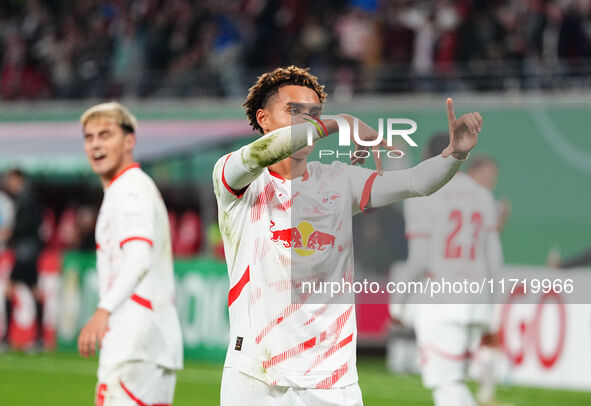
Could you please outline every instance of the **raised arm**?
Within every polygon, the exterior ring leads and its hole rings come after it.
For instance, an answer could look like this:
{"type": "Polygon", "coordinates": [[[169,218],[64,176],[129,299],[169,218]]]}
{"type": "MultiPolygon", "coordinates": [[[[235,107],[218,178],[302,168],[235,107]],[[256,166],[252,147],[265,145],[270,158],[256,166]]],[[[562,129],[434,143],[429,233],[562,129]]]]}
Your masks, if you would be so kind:
{"type": "Polygon", "coordinates": [[[264,168],[274,164],[286,158],[307,146],[309,134],[311,135],[313,143],[337,131],[338,127],[335,120],[322,120],[310,115],[303,115],[301,123],[281,128],[271,132],[231,154],[226,160],[223,173],[224,179],[228,186],[235,191],[239,191],[245,188],[261,174],[264,168]]]}
{"type": "Polygon", "coordinates": [[[441,155],[424,161],[415,167],[404,170],[384,172],[383,176],[376,177],[372,188],[370,200],[368,206],[373,208],[382,207],[403,199],[422,196],[427,196],[435,192],[449,181],[454,175],[464,161],[456,159],[452,157],[444,158],[441,155]]]}
{"type": "Polygon", "coordinates": [[[447,113],[450,139],[450,143],[444,150],[441,155],[424,161],[415,167],[406,170],[385,172],[382,176],[376,178],[373,185],[369,205],[371,207],[381,207],[409,197],[427,196],[438,190],[450,180],[467,157],[470,151],[476,144],[482,125],[482,118],[478,112],[465,114],[456,120],[452,100],[447,98],[447,113]]]}

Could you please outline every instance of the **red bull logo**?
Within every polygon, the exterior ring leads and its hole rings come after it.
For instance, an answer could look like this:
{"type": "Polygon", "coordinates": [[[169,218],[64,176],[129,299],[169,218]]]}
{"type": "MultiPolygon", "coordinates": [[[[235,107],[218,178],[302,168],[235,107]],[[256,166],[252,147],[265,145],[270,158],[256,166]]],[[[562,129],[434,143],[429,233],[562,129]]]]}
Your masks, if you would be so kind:
{"type": "Polygon", "coordinates": [[[334,248],[335,242],[335,236],[331,234],[316,230],[309,222],[302,222],[296,227],[278,230],[274,230],[275,224],[272,220],[271,225],[269,229],[271,233],[271,240],[275,242],[280,242],[286,248],[294,248],[295,252],[302,256],[308,256],[318,251],[324,251],[328,248],[334,248]]]}
{"type": "Polygon", "coordinates": [[[330,234],[318,231],[314,231],[309,237],[306,245],[306,249],[315,249],[320,251],[324,251],[327,246],[334,247],[335,240],[335,236],[330,234]]]}
{"type": "Polygon", "coordinates": [[[301,232],[295,227],[287,229],[279,230],[271,230],[276,224],[271,220],[271,225],[269,229],[272,233],[271,240],[275,242],[279,242],[283,243],[283,246],[287,248],[293,247],[296,248],[303,248],[301,232]]]}

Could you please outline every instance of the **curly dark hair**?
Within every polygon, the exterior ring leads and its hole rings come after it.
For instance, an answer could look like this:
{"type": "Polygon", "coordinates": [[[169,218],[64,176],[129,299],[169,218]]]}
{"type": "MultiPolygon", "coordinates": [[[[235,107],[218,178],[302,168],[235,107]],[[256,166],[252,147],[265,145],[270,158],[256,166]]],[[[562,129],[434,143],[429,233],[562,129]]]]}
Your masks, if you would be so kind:
{"type": "Polygon", "coordinates": [[[324,85],[320,85],[317,77],[309,73],[309,68],[300,68],[292,65],[285,68],[278,68],[271,72],[268,72],[258,77],[257,81],[250,89],[247,97],[243,105],[245,109],[248,120],[253,129],[263,132],[262,127],[258,124],[256,116],[258,109],[265,107],[269,99],[276,94],[279,88],[286,85],[297,85],[307,87],[315,91],[318,96],[321,103],[324,103],[327,95],[324,89],[324,85]]]}

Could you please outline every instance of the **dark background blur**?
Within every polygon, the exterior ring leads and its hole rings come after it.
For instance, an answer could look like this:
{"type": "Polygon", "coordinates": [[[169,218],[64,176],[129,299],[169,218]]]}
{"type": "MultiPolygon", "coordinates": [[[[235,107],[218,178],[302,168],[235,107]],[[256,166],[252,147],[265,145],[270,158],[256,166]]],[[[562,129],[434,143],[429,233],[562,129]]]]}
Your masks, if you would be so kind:
{"type": "Polygon", "coordinates": [[[5,99],[88,98],[230,96],[242,95],[255,76],[269,68],[289,64],[308,66],[326,83],[335,96],[346,99],[357,93],[385,93],[414,91],[563,89],[589,87],[591,68],[591,3],[587,0],[441,0],[428,1],[390,0],[171,0],[76,0],[4,0],[0,6],[0,96],[5,99]]]}

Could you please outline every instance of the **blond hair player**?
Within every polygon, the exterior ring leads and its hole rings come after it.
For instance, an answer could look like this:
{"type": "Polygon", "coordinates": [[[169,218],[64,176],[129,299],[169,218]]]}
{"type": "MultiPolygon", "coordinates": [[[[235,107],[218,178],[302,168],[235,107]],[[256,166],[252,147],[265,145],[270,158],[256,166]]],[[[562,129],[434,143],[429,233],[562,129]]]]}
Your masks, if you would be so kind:
{"type": "Polygon", "coordinates": [[[78,342],[79,352],[84,358],[94,354],[98,343],[100,347],[96,406],[115,406],[145,404],[172,405],[176,378],[175,371],[182,368],[182,340],[180,326],[174,302],[174,281],[169,224],[166,207],[155,184],[134,161],[133,152],[136,141],[136,118],[120,103],[110,102],[91,107],[80,117],[84,135],[84,148],[92,170],[98,175],[104,189],[104,197],[96,224],[97,266],[99,285],[99,302],[97,310],[81,331],[78,342]]]}

